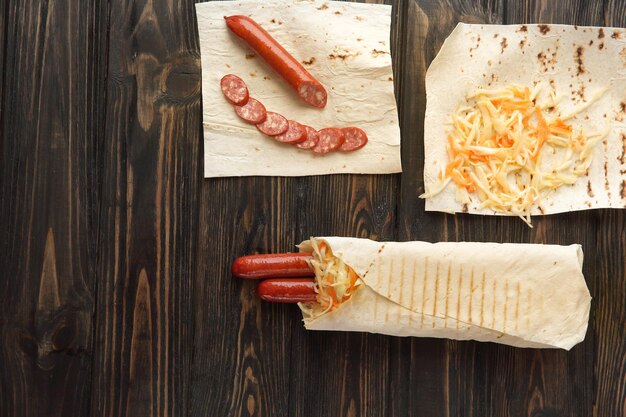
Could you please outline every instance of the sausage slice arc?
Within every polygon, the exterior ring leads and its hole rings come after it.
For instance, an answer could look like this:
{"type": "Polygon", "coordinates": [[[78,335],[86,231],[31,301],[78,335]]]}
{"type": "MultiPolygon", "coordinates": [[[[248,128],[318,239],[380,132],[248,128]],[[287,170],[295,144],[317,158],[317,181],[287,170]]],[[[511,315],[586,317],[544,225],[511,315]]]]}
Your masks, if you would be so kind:
{"type": "Polygon", "coordinates": [[[267,111],[267,115],[266,120],[256,126],[258,130],[267,135],[271,136],[275,136],[284,133],[288,130],[289,126],[287,119],[283,116],[275,112],[267,111]]]}
{"type": "Polygon", "coordinates": [[[248,102],[249,96],[249,92],[247,86],[243,80],[237,76],[232,74],[227,74],[222,78],[220,83],[221,89],[226,99],[232,103],[236,105],[244,105],[248,102]]]}
{"type": "Polygon", "coordinates": [[[264,105],[257,100],[250,97],[248,101],[245,105],[241,106],[234,106],[236,112],[238,116],[247,122],[253,124],[258,124],[263,122],[266,118],[267,112],[264,105]]]}
{"type": "Polygon", "coordinates": [[[299,123],[292,120],[288,120],[289,127],[285,133],[273,137],[275,140],[282,143],[296,143],[301,142],[306,140],[306,131],[304,127],[299,123]]]}
{"type": "Polygon", "coordinates": [[[306,138],[303,142],[295,143],[295,146],[301,149],[310,149],[314,147],[318,143],[319,139],[319,135],[317,131],[313,128],[307,125],[303,125],[306,131],[306,138]]]}
{"type": "Polygon", "coordinates": [[[339,150],[346,152],[358,150],[367,144],[368,138],[365,132],[361,129],[357,127],[347,127],[341,129],[344,134],[345,138],[344,143],[340,146],[339,150]]]}
{"type": "Polygon", "coordinates": [[[335,128],[325,128],[318,131],[319,136],[319,140],[317,144],[312,148],[313,152],[320,154],[325,154],[337,149],[343,144],[345,140],[345,136],[341,129],[335,128]]]}

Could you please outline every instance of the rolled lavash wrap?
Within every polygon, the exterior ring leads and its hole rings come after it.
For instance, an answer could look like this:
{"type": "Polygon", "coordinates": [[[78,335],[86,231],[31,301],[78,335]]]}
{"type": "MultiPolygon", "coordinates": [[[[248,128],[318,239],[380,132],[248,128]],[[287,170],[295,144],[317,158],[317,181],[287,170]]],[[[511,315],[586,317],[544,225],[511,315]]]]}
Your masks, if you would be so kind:
{"type": "Polygon", "coordinates": [[[333,330],[371,332],[397,336],[418,336],[494,342],[520,347],[569,349],[584,339],[588,322],[591,298],[582,273],[583,252],[580,245],[561,246],[557,245],[450,242],[432,243],[420,242],[377,242],[366,239],[335,237],[317,237],[301,243],[299,247],[302,252],[313,252],[312,263],[316,272],[316,288],[321,292],[321,282],[330,282],[324,271],[353,270],[358,278],[354,287],[347,291],[344,284],[335,284],[333,291],[344,294],[335,305],[321,302],[299,304],[303,314],[305,327],[310,330],[333,330]]]}

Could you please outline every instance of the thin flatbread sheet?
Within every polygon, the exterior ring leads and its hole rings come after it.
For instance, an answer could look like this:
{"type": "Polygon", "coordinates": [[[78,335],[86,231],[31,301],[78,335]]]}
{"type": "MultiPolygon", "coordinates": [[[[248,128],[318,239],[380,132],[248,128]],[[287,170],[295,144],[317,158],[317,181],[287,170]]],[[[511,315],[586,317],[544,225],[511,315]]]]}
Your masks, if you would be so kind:
{"type": "Polygon", "coordinates": [[[400,151],[400,133],[395,99],[390,48],[390,6],[385,5],[314,1],[308,2],[284,1],[222,1],[196,4],[196,8],[201,49],[205,177],[250,176],[298,176],[343,173],[377,173],[381,174],[401,172],[400,151]],[[279,143],[238,118],[220,90],[220,78],[229,73],[238,75],[247,83],[251,96],[261,101],[267,109],[314,128],[358,126],[367,133],[369,141],[365,147],[353,152],[337,152],[321,155],[286,144],[279,143]],[[329,95],[325,109],[316,109],[304,103],[281,77],[243,42],[228,30],[223,17],[238,14],[249,16],[262,26],[296,58],[302,62],[306,69],[324,85],[329,95]]]}
{"type": "MultiPolygon", "coordinates": [[[[486,341],[521,347],[569,349],[584,339],[587,330],[591,299],[582,272],[583,253],[580,245],[561,246],[557,245],[481,243],[471,242],[444,242],[432,244],[425,242],[377,242],[365,239],[334,237],[321,237],[330,247],[334,255],[355,270],[364,283],[355,289],[352,297],[337,308],[313,319],[305,320],[305,328],[312,330],[360,331],[400,336],[414,336],[486,341]]],[[[303,242],[300,246],[302,251],[310,252],[309,242],[303,242]]]]}
{"type": "MultiPolygon", "coordinates": [[[[449,160],[446,147],[449,128],[446,124],[457,109],[467,103],[467,97],[478,89],[503,87],[514,84],[531,87],[540,82],[548,90],[553,88],[560,99],[559,109],[562,115],[580,108],[600,94],[598,99],[568,122],[589,132],[609,131],[608,135],[594,147],[592,162],[587,175],[580,177],[574,185],[562,186],[542,199],[542,210],[534,206],[532,215],[549,214],[595,208],[626,208],[626,33],[625,29],[558,25],[493,25],[459,24],[450,35],[428,69],[426,79],[427,105],[425,117],[425,156],[424,179],[426,191],[435,189],[440,182],[441,165],[449,160]]],[[[467,206],[455,200],[456,186],[451,182],[442,192],[426,199],[426,211],[467,212],[478,214],[501,214],[488,209],[479,209],[480,201],[475,196],[467,206]]]]}

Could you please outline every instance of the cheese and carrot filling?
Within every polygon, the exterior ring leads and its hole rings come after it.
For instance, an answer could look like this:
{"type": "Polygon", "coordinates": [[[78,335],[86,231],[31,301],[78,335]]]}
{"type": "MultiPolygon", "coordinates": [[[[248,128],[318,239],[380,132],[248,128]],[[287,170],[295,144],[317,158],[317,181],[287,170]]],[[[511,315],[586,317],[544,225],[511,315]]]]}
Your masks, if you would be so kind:
{"type": "Polygon", "coordinates": [[[311,243],[313,250],[311,264],[315,273],[315,289],[317,297],[315,302],[299,303],[305,319],[312,319],[317,317],[337,308],[351,297],[353,293],[362,282],[354,270],[333,254],[331,249],[324,240],[311,239],[311,243]]]}
{"type": "Polygon", "coordinates": [[[589,134],[571,125],[567,121],[585,109],[601,96],[602,92],[568,115],[559,115],[558,100],[553,91],[548,92],[547,97],[539,97],[543,88],[540,83],[532,89],[515,85],[497,89],[480,89],[468,97],[468,106],[459,108],[452,116],[447,142],[448,162],[442,166],[439,176],[440,184],[433,190],[429,190],[420,197],[427,198],[437,195],[451,182],[457,187],[456,200],[462,204],[468,204],[478,199],[480,209],[490,209],[503,214],[519,216],[531,227],[530,210],[535,206],[542,210],[542,199],[547,193],[564,185],[573,185],[580,176],[587,175],[592,159],[592,149],[608,132],[589,134]]]}

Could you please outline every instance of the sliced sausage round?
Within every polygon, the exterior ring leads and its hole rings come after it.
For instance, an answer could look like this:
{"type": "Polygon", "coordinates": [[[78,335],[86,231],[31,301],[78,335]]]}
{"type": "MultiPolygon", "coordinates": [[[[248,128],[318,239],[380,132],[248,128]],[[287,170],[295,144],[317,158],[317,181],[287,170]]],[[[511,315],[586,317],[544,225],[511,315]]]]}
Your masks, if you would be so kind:
{"type": "Polygon", "coordinates": [[[284,133],[288,130],[289,126],[287,119],[283,116],[275,112],[267,111],[267,115],[266,120],[256,126],[258,130],[267,135],[271,136],[275,136],[284,133]]]}
{"type": "Polygon", "coordinates": [[[317,131],[313,128],[307,125],[303,125],[305,129],[306,133],[306,140],[295,144],[295,146],[301,149],[310,149],[314,147],[318,143],[319,139],[319,135],[317,131]]]}
{"type": "Polygon", "coordinates": [[[288,122],[289,127],[288,127],[287,131],[282,134],[273,137],[275,140],[282,143],[296,143],[304,141],[307,139],[306,135],[306,131],[304,127],[299,123],[290,119],[288,122]]]}
{"type": "Polygon", "coordinates": [[[242,106],[234,106],[236,112],[238,116],[247,122],[253,124],[258,124],[263,122],[266,118],[267,112],[264,105],[257,100],[253,98],[249,98],[248,102],[242,106]]]}
{"type": "Polygon", "coordinates": [[[339,150],[346,152],[358,150],[367,144],[368,138],[365,132],[361,129],[357,127],[347,127],[341,129],[344,134],[345,138],[344,143],[340,146],[339,150]]]}
{"type": "Polygon", "coordinates": [[[225,97],[232,103],[236,105],[244,105],[248,102],[249,98],[249,92],[247,86],[243,80],[237,76],[232,74],[227,74],[222,78],[220,83],[221,89],[225,97]]]}
{"type": "Polygon", "coordinates": [[[325,128],[318,131],[319,136],[319,140],[317,144],[312,148],[313,152],[320,154],[325,154],[332,151],[337,149],[344,143],[345,139],[344,134],[341,129],[335,128],[325,128]]]}

